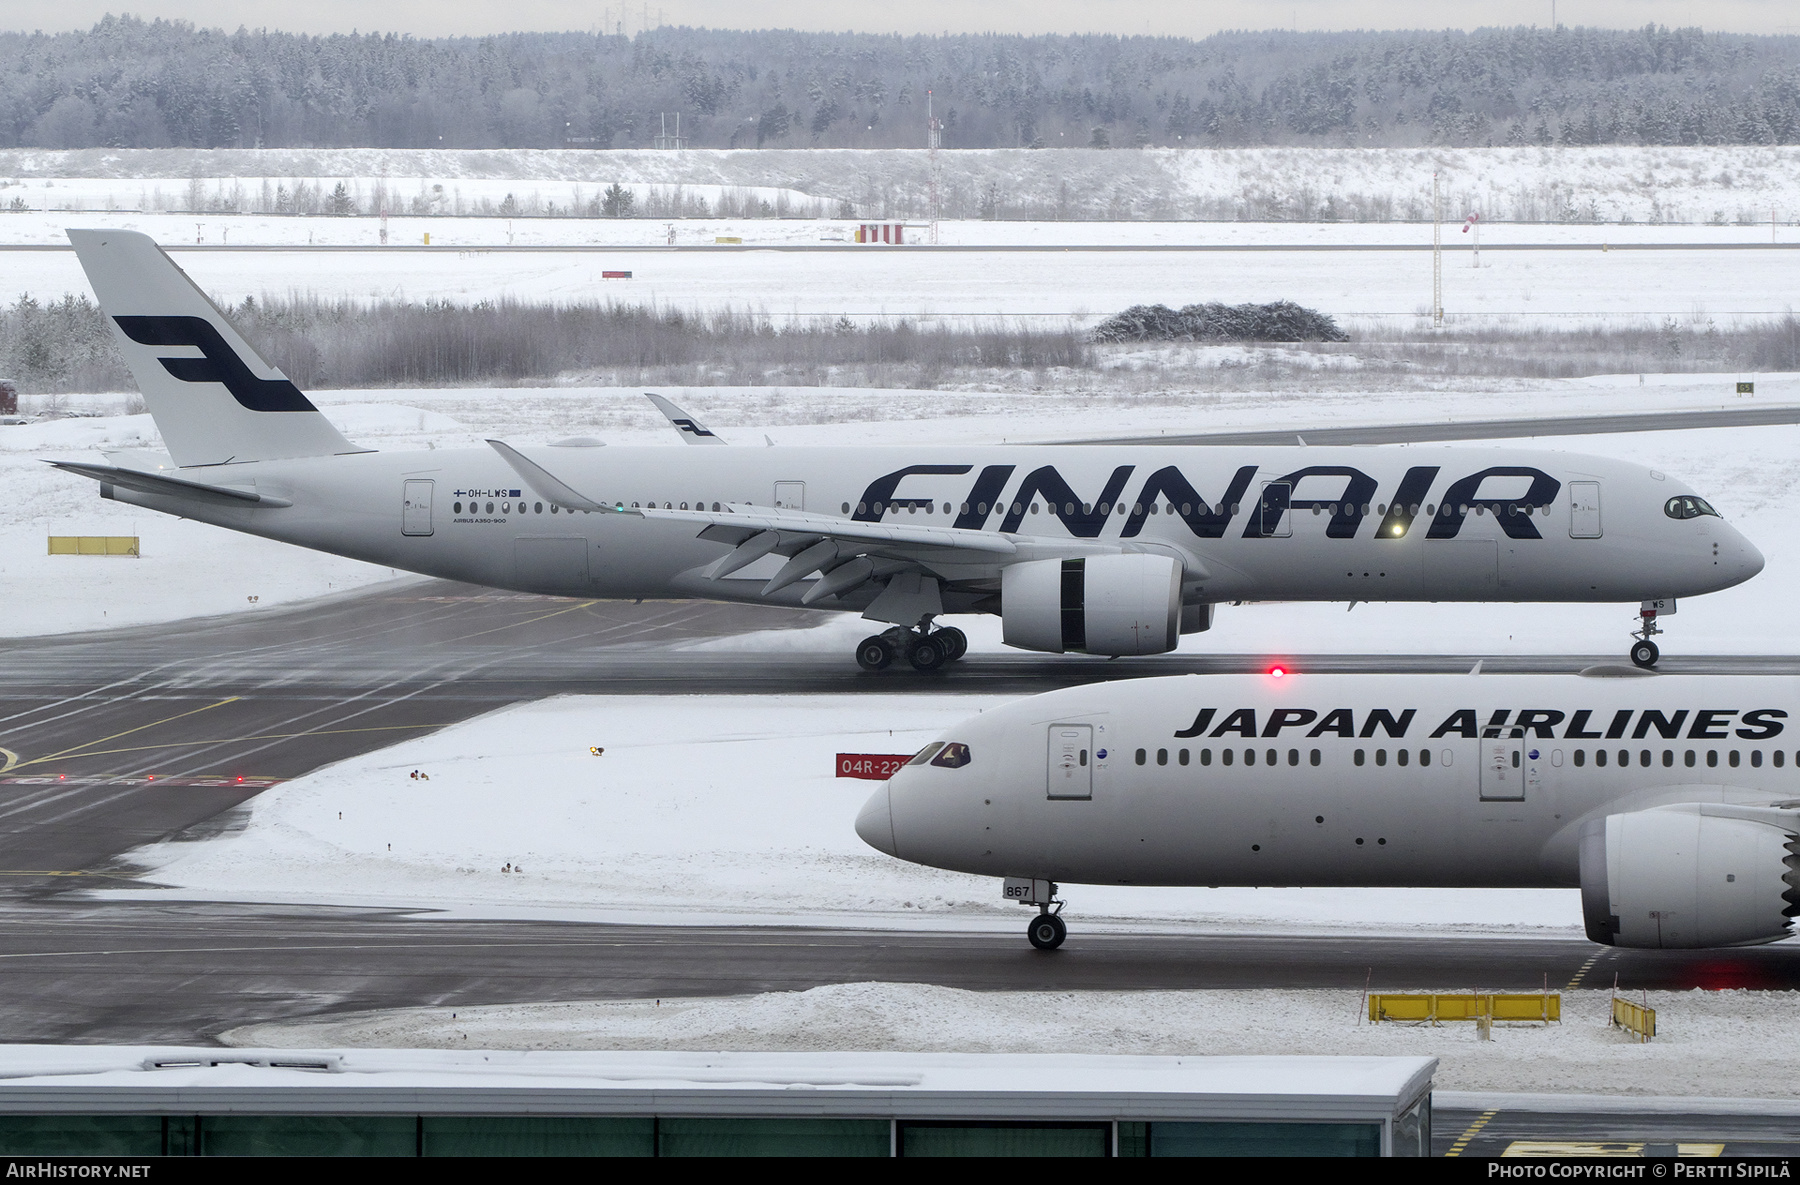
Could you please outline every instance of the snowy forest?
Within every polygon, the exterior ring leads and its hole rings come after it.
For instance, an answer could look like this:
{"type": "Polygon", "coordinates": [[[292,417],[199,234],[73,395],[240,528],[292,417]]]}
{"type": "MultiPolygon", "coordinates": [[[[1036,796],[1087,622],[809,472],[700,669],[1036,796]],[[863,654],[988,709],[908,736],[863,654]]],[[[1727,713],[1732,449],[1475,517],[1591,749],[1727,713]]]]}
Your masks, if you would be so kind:
{"type": "Polygon", "coordinates": [[[0,147],[650,148],[678,114],[686,147],[877,148],[924,146],[928,90],[948,148],[1310,145],[1348,147],[1646,144],[1657,145],[1800,143],[1800,37],[1706,33],[1699,29],[1502,28],[1463,32],[1231,33],[1201,39],[1095,36],[897,36],[660,28],[630,37],[576,33],[433,39],[351,34],[320,37],[109,17],[84,33],[0,35],[0,147]]]}

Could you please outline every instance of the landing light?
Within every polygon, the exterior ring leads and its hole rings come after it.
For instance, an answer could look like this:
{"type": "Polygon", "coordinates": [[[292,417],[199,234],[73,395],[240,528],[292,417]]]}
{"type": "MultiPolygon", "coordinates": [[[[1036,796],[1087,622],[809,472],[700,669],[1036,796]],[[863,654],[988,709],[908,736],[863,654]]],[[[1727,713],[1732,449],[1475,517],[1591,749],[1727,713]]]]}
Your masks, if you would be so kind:
{"type": "Polygon", "coordinates": [[[1404,532],[1404,528],[1400,523],[1393,526],[1391,533],[1395,537],[1401,536],[1404,532]]]}

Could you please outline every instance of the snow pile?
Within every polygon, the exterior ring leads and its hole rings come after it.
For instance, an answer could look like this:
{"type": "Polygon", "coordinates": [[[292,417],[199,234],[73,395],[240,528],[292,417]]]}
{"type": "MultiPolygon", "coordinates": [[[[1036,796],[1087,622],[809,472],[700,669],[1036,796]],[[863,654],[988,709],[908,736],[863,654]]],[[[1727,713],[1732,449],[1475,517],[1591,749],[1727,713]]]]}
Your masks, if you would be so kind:
{"type": "MultiPolygon", "coordinates": [[[[1028,912],[1001,900],[996,879],[923,868],[879,854],[855,836],[854,819],[876,783],[835,777],[837,752],[911,754],[957,721],[1015,697],[915,693],[887,695],[567,697],[517,706],[318,771],[259,794],[243,832],[139,849],[129,857],[173,898],[410,904],[514,916],[565,915],[624,921],[746,922],[1022,931],[1028,912]]],[[[1453,890],[1157,889],[1087,885],[1069,892],[1076,925],[1208,929],[1278,926],[1306,930],[1577,932],[1580,911],[1574,890],[1453,890]]]]}
{"type": "MultiPolygon", "coordinates": [[[[1792,1025],[1793,993],[1737,990],[1648,993],[1658,1016],[1658,1038],[1645,1045],[1608,1026],[1610,991],[1562,992],[1562,1024],[1497,1023],[1491,1041],[1479,1041],[1474,1024],[1369,1026],[1361,990],[1326,991],[978,992],[916,984],[857,983],[751,996],[405,1009],[239,1027],[221,1036],[228,1045],[272,1047],[393,1047],[581,1050],[881,1051],[1218,1055],[1316,1054],[1433,1056],[1441,1060],[1434,1082],[1437,1090],[1800,1098],[1792,1069],[1800,1044],[1792,1025]]],[[[1528,965],[1532,944],[1521,943],[1520,960],[1528,965]]],[[[1468,985],[1438,985],[1438,991],[1469,991],[1468,985]]]]}

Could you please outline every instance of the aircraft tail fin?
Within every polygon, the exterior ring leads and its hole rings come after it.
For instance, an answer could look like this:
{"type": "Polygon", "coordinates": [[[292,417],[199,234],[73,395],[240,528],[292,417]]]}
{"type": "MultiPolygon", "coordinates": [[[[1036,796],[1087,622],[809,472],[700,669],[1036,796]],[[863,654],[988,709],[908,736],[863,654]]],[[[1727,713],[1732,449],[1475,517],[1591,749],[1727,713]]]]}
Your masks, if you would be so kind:
{"type": "Polygon", "coordinates": [[[122,230],[68,230],[70,240],[172,458],[183,467],[367,451],[345,439],[293,383],[256,353],[208,298],[148,235],[122,230]]]}
{"type": "Polygon", "coordinates": [[[703,425],[694,417],[667,398],[658,394],[646,392],[645,394],[670,422],[680,435],[684,443],[692,445],[724,445],[725,441],[703,425]]]}

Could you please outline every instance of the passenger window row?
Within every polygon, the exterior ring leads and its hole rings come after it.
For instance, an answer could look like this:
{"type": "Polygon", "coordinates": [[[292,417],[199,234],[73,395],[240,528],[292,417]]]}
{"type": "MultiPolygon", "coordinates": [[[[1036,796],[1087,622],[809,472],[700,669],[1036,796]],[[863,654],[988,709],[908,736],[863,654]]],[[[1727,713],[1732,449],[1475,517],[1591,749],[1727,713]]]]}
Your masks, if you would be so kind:
{"type": "MultiPolygon", "coordinates": [[[[1247,747],[1241,751],[1227,748],[1218,751],[1218,762],[1228,767],[1239,762],[1246,766],[1259,765],[1259,750],[1247,747]]],[[[1596,767],[1607,767],[1611,761],[1624,768],[1633,765],[1633,751],[1625,749],[1615,751],[1594,750],[1592,761],[1596,767]]],[[[1392,752],[1393,763],[1404,768],[1415,761],[1421,766],[1433,765],[1434,751],[1398,749],[1392,752]]],[[[1283,751],[1271,748],[1261,751],[1260,762],[1271,767],[1283,764],[1283,751]]],[[[1647,768],[1656,763],[1657,755],[1646,748],[1636,753],[1638,767],[1647,768]]],[[[1744,753],[1732,749],[1724,754],[1726,766],[1738,769],[1744,762],[1744,753]]],[[[1697,750],[1685,750],[1679,758],[1685,767],[1693,768],[1702,762],[1697,750]]],[[[1391,754],[1384,747],[1373,751],[1373,764],[1378,767],[1388,766],[1391,754]]],[[[1708,768],[1719,767],[1721,754],[1716,750],[1706,750],[1703,764],[1708,768]]],[[[1761,769],[1766,758],[1761,750],[1748,752],[1748,766],[1761,769]]],[[[1678,758],[1674,750],[1661,750],[1660,763],[1663,767],[1674,767],[1678,758]]],[[[1574,766],[1583,768],[1588,762],[1588,751],[1579,748],[1571,753],[1574,766]]],[[[1359,748],[1352,753],[1353,765],[1363,766],[1369,762],[1369,751],[1359,748]]],[[[1211,748],[1198,750],[1198,764],[1212,766],[1215,756],[1211,748]]],[[[1171,750],[1157,749],[1153,755],[1156,766],[1169,765],[1171,750]]],[[[1453,749],[1442,749],[1434,759],[1443,766],[1453,765],[1453,749]]],[[[1776,769],[1786,765],[1785,751],[1775,750],[1767,758],[1776,769]]],[[[1285,753],[1286,766],[1300,766],[1301,750],[1288,749],[1285,753]]],[[[1135,751],[1135,765],[1144,766],[1151,761],[1150,751],[1141,747],[1135,751]]],[[[1176,764],[1188,766],[1193,756],[1188,748],[1175,751],[1176,764]]],[[[1314,748],[1307,753],[1307,763],[1314,767],[1322,765],[1322,752],[1314,748]]],[[[1552,752],[1552,764],[1562,765],[1562,750],[1552,752]]],[[[1793,760],[1800,769],[1800,750],[1793,760]]]]}
{"type": "MultiPolygon", "coordinates": [[[[1282,752],[1271,747],[1263,752],[1263,764],[1274,766],[1282,764],[1282,752]]],[[[1246,747],[1242,752],[1242,763],[1247,766],[1258,765],[1258,750],[1246,747]]],[[[1214,752],[1209,747],[1198,751],[1199,765],[1206,766],[1213,764],[1214,752]]],[[[1288,748],[1285,759],[1288,766],[1301,765],[1301,750],[1288,748]]],[[[1236,750],[1221,749],[1219,755],[1220,764],[1234,765],[1236,750]]],[[[1155,763],[1160,766],[1169,765],[1170,755],[1169,749],[1158,749],[1155,753],[1155,763]]],[[[1192,756],[1189,749],[1183,748],[1176,752],[1177,765],[1188,766],[1192,756]]],[[[1317,749],[1311,749],[1307,758],[1309,765],[1316,766],[1322,765],[1322,752],[1317,749]]],[[[1139,748],[1135,754],[1135,764],[1142,766],[1149,762],[1149,751],[1139,748]]]]}
{"type": "MultiPolygon", "coordinates": [[[[1626,749],[1617,750],[1615,755],[1608,750],[1598,749],[1593,753],[1593,763],[1599,767],[1606,767],[1612,759],[1621,767],[1632,765],[1633,752],[1626,749]]],[[[1650,767],[1657,759],[1653,751],[1645,749],[1637,751],[1637,764],[1641,767],[1650,767]]],[[[1727,767],[1738,768],[1743,762],[1743,754],[1737,750],[1730,750],[1724,755],[1727,767]]],[[[1701,760],[1696,750],[1685,750],[1680,758],[1685,767],[1695,767],[1701,760]]],[[[1765,759],[1763,751],[1753,750],[1748,753],[1748,765],[1753,768],[1762,768],[1765,759]]],[[[1707,749],[1704,758],[1705,767],[1716,768],[1720,763],[1720,751],[1707,749]]],[[[1673,767],[1676,762],[1675,750],[1662,750],[1660,756],[1660,764],[1665,767],[1673,767]]],[[[1775,750],[1769,756],[1770,763],[1776,768],[1783,768],[1786,763],[1785,751],[1775,750]]],[[[1588,761],[1586,750],[1576,749],[1572,755],[1573,765],[1583,767],[1588,761]]],[[[1561,753],[1557,751],[1553,756],[1553,764],[1560,764],[1561,753]]],[[[1795,765],[1800,768],[1800,752],[1796,752],[1795,765]]]]}
{"type": "MultiPolygon", "coordinates": [[[[503,514],[527,514],[527,504],[521,500],[516,505],[509,501],[504,501],[499,504],[499,512],[503,514]]],[[[472,501],[467,504],[469,514],[495,514],[496,504],[492,501],[485,503],[485,511],[480,503],[472,501]]],[[[543,514],[546,509],[546,503],[538,502],[533,504],[532,513],[543,514]]],[[[453,505],[453,513],[460,514],[464,513],[464,502],[456,501],[453,505]]],[[[548,506],[549,513],[555,514],[561,512],[561,508],[554,504],[548,506]]]]}

